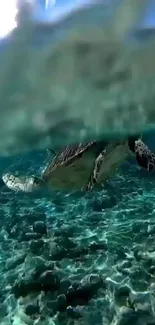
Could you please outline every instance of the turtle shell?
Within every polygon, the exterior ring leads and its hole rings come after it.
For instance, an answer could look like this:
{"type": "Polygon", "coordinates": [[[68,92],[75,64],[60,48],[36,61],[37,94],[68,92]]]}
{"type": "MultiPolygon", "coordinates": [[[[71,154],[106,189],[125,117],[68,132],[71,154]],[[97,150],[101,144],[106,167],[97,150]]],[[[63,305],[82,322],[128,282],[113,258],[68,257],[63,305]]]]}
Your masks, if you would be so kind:
{"type": "Polygon", "coordinates": [[[106,147],[106,155],[104,156],[104,160],[99,171],[98,178],[98,182],[103,182],[107,180],[111,177],[112,177],[115,172],[128,157],[130,157],[131,152],[130,151],[128,145],[128,141],[124,140],[119,140],[121,141],[113,142],[109,142],[106,147]]]}
{"type": "MultiPolygon", "coordinates": [[[[47,186],[53,188],[53,189],[76,190],[80,189],[85,186],[89,178],[94,166],[94,162],[99,152],[101,147],[98,142],[92,141],[84,144],[80,143],[80,144],[68,146],[58,153],[52,161],[47,167],[44,172],[42,176],[43,180],[46,182],[47,186]]],[[[103,142],[102,145],[103,147],[103,142]]]]}

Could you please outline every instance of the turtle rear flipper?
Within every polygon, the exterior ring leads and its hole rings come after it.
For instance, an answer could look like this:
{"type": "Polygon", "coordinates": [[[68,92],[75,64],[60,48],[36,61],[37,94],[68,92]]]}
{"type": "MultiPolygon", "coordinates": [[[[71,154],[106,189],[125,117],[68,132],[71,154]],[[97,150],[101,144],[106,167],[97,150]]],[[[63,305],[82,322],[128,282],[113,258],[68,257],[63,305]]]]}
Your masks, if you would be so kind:
{"type": "Polygon", "coordinates": [[[140,166],[150,171],[154,169],[155,169],[155,154],[150,151],[149,149],[141,139],[140,139],[136,141],[135,142],[135,150],[134,150],[136,155],[136,159],[139,165],[140,166]]]}

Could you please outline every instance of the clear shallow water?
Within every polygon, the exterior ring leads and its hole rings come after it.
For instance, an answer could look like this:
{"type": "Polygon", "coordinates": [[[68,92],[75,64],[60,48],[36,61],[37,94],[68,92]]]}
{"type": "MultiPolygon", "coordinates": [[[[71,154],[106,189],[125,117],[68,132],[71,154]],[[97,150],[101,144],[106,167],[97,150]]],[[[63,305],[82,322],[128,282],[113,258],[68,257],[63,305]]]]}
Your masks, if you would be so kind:
{"type": "MultiPolygon", "coordinates": [[[[154,242],[155,228],[155,172],[148,173],[137,166],[134,161],[127,161],[108,182],[84,196],[80,193],[69,194],[42,192],[27,194],[11,192],[0,182],[0,325],[6,325],[155,325],[155,246],[154,242]]],[[[54,57],[53,50],[54,42],[62,40],[66,32],[86,16],[80,14],[61,21],[53,31],[53,26],[40,23],[34,28],[21,22],[21,28],[8,40],[1,43],[1,69],[0,92],[1,99],[0,140],[0,154],[10,154],[9,158],[0,158],[0,175],[7,172],[29,174],[39,174],[48,160],[47,152],[43,151],[33,151],[33,149],[46,148],[57,143],[61,145],[83,139],[83,129],[91,136],[106,135],[106,130],[111,133],[112,125],[117,128],[112,131],[118,131],[118,125],[113,123],[119,120],[122,133],[135,131],[137,124],[143,129],[143,125],[154,121],[154,60],[154,44],[150,46],[151,51],[147,51],[145,42],[151,34],[154,38],[154,30],[141,30],[136,36],[131,34],[131,42],[136,52],[129,54],[129,63],[137,63],[137,74],[140,84],[129,91],[130,77],[129,65],[126,59],[125,45],[130,53],[130,43],[123,43],[123,49],[109,45],[109,35],[103,40],[103,34],[99,35],[99,48],[96,47],[96,37],[98,30],[94,30],[90,44],[84,42],[89,33],[84,35],[83,30],[77,28],[78,37],[74,48],[60,44],[54,57]],[[97,100],[109,100],[106,96],[107,92],[114,95],[112,105],[115,115],[107,115],[107,121],[103,109],[97,105],[97,100]],[[88,67],[89,77],[86,81],[85,65],[78,47],[82,40],[88,49],[87,63],[91,57],[88,67]],[[122,106],[116,99],[116,92],[121,96],[125,82],[128,96],[122,106]],[[122,56],[126,62],[115,70],[115,63],[122,62],[122,56]],[[68,77],[72,59],[74,63],[70,81],[68,77]],[[112,56],[111,67],[107,65],[110,52],[112,56]],[[107,51],[103,61],[99,61],[100,55],[105,54],[105,47],[107,51]],[[23,155],[19,153],[31,149],[31,153],[23,155]],[[83,117],[82,123],[77,119],[79,115],[83,117]],[[142,100],[144,107],[136,105],[142,100]],[[74,80],[73,88],[69,86],[74,80]],[[153,78],[149,80],[149,72],[153,78]],[[80,69],[83,62],[84,70],[80,69]],[[75,119],[72,114],[74,107],[75,119]],[[104,113],[103,120],[100,112],[104,113]],[[149,82],[145,80],[147,74],[149,82]],[[18,155],[11,154],[17,151],[18,155]],[[94,89],[98,96],[95,97],[94,89]],[[64,124],[58,123],[64,120],[64,124]]],[[[119,14],[113,22],[112,36],[115,29],[122,34],[126,28],[126,19],[122,11],[122,21],[119,14]]],[[[155,153],[154,133],[147,136],[146,142],[155,153]]],[[[100,18],[102,28],[103,18],[101,10],[95,10],[96,17],[100,18]]],[[[87,18],[95,19],[91,11],[87,18]]],[[[130,25],[135,15],[131,15],[130,25]]],[[[56,17],[60,18],[60,11],[56,17]]]]}
{"type": "MultiPolygon", "coordinates": [[[[12,192],[1,184],[0,197],[0,275],[0,321],[2,325],[30,324],[47,325],[51,324],[112,325],[130,325],[132,320],[134,325],[150,325],[155,323],[154,301],[155,259],[154,251],[155,217],[155,174],[142,170],[132,161],[127,161],[105,185],[89,194],[83,196],[79,193],[67,195],[60,193],[39,193],[30,195],[12,192]]],[[[45,152],[36,152],[28,155],[1,159],[0,164],[0,172],[17,170],[24,173],[28,170],[30,174],[40,170],[40,164],[47,162],[48,158],[45,152]]],[[[145,139],[154,150],[153,134],[145,139]]]]}
{"type": "Polygon", "coordinates": [[[154,56],[154,27],[145,23],[140,25],[143,15],[143,10],[148,1],[144,0],[139,1],[121,0],[109,1],[95,0],[77,1],[72,5],[68,2],[68,7],[61,4],[55,7],[49,17],[34,17],[34,9],[36,1],[29,2],[19,0],[20,10],[17,17],[18,26],[8,38],[0,43],[0,99],[1,103],[0,118],[0,152],[7,155],[34,149],[45,149],[54,144],[57,148],[70,143],[105,137],[120,137],[153,128],[155,123],[154,104],[154,77],[155,73],[154,56]]]}

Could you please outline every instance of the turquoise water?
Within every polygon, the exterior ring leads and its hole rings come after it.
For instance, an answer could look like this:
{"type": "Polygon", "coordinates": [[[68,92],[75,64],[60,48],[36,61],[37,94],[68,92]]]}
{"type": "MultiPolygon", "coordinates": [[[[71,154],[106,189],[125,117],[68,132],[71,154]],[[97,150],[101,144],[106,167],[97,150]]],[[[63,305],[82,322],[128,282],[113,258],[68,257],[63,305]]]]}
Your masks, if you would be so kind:
{"type": "Polygon", "coordinates": [[[58,1],[52,10],[41,10],[45,2],[31,1],[32,6],[27,0],[19,1],[19,11],[17,17],[17,26],[7,38],[0,40],[0,100],[1,104],[0,115],[0,151],[2,155],[37,149],[45,149],[51,146],[61,147],[70,143],[85,141],[95,139],[122,137],[154,128],[154,93],[154,77],[155,73],[154,56],[154,30],[153,19],[149,17],[147,22],[144,18],[146,10],[143,6],[150,4],[144,0],[140,1],[120,0],[113,1],[85,0],[69,1],[68,6],[58,1]]]}
{"type": "MultiPolygon", "coordinates": [[[[82,60],[87,51],[87,43],[78,43],[73,52],[60,46],[54,56],[53,45],[67,37],[66,31],[71,31],[74,26],[78,27],[75,31],[87,39],[88,35],[81,34],[81,23],[91,24],[97,21],[103,28],[103,16],[106,22],[112,21],[113,11],[90,10],[86,18],[85,13],[74,15],[57,25],[57,19],[71,6],[73,2],[68,3],[68,8],[58,1],[52,16],[42,15],[41,6],[44,1],[36,2],[38,12],[32,17],[39,21],[33,26],[27,24],[28,16],[21,10],[20,27],[1,43],[0,61],[1,65],[0,86],[1,105],[0,116],[0,263],[0,325],[151,325],[155,324],[155,171],[149,172],[140,168],[134,159],[126,161],[108,181],[85,195],[81,192],[71,193],[39,191],[30,194],[14,192],[8,189],[1,180],[2,174],[7,173],[31,175],[40,175],[50,158],[44,149],[51,146],[55,148],[85,138],[84,133],[90,138],[107,136],[106,127],[111,138],[115,138],[115,131],[121,130],[121,136],[140,129],[154,127],[154,84],[154,45],[150,47],[143,62],[143,55],[148,39],[154,38],[153,18],[145,19],[140,29],[135,34],[133,28],[122,48],[131,52],[131,61],[134,65],[140,85],[128,84],[134,73],[133,66],[123,61],[123,52],[119,47],[115,62],[115,46],[111,49],[109,39],[102,44],[103,34],[99,40],[102,46],[97,49],[96,42],[97,28],[94,40],[92,34],[92,46],[88,47],[91,61],[86,70],[86,62],[89,62],[89,54],[86,61],[82,60]],[[97,106],[104,97],[105,103],[109,89],[110,106],[97,106]],[[76,68],[68,85],[70,67],[76,68]],[[120,62],[124,65],[115,73],[115,64],[120,62]],[[105,53],[107,48],[107,53],[103,62],[99,60],[105,53]],[[127,96],[124,103],[125,89],[127,96]],[[113,112],[109,116],[111,106],[113,112]],[[147,73],[148,81],[144,78],[147,73]]],[[[112,34],[126,32],[125,8],[112,27],[112,34]]],[[[154,130],[143,139],[150,149],[155,153],[154,130]]],[[[139,6],[135,0],[128,8],[139,6]]],[[[136,21],[132,10],[131,21],[136,21]]]]}
{"type": "MultiPolygon", "coordinates": [[[[0,325],[23,325],[27,324],[42,325],[59,324],[80,325],[131,325],[146,325],[155,324],[154,308],[155,272],[155,243],[154,239],[155,229],[155,175],[139,168],[133,160],[124,163],[111,179],[99,188],[86,195],[80,193],[64,194],[60,192],[31,194],[15,193],[8,189],[1,182],[0,195],[0,273],[0,325]]],[[[47,152],[33,152],[24,156],[17,156],[0,159],[0,172],[18,172],[31,174],[40,173],[41,167],[48,162],[47,152]]],[[[145,139],[153,151],[153,134],[145,139]]]]}

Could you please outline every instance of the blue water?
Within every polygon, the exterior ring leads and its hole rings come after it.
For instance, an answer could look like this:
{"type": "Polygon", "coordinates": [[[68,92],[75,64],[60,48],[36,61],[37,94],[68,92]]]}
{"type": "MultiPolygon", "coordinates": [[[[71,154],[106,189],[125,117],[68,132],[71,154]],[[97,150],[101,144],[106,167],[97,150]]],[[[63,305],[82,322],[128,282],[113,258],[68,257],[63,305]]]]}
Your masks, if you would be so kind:
{"type": "MultiPolygon", "coordinates": [[[[111,179],[99,188],[86,195],[80,193],[64,194],[60,191],[51,193],[16,193],[10,190],[1,182],[0,187],[0,270],[1,274],[0,281],[0,324],[23,324],[73,324],[100,325],[107,324],[128,325],[134,320],[133,325],[147,325],[155,323],[154,306],[155,243],[154,239],[155,229],[155,172],[148,172],[139,168],[133,158],[122,165],[111,179]]],[[[31,174],[40,173],[43,166],[47,163],[49,158],[46,152],[34,152],[21,156],[0,159],[0,173],[6,172],[31,174]]],[[[154,134],[147,134],[144,139],[151,149],[155,151],[154,134]]]]}
{"type": "MultiPolygon", "coordinates": [[[[46,1],[44,0],[40,0],[38,1],[38,5],[36,8],[36,16],[40,17],[40,19],[50,19],[51,16],[52,18],[52,12],[54,12],[54,10],[58,8],[61,10],[66,10],[64,9],[68,6],[76,6],[77,1],[73,0],[74,1],[66,0],[56,0],[54,5],[49,5],[54,1],[48,1],[49,4],[47,10],[45,10],[45,5],[46,1]]],[[[142,20],[141,21],[141,25],[145,27],[154,27],[155,25],[155,4],[154,0],[149,0],[147,3],[142,20]]],[[[115,2],[117,1],[115,0],[114,0],[115,2]]]]}
{"type": "MultiPolygon", "coordinates": [[[[96,325],[155,325],[155,319],[155,196],[155,171],[149,172],[140,168],[134,158],[124,162],[110,180],[88,194],[76,193],[49,192],[43,191],[27,194],[10,191],[0,180],[0,325],[7,325],[96,325]]],[[[38,151],[7,157],[0,157],[0,175],[8,172],[29,175],[40,175],[43,167],[48,163],[49,157],[46,151],[38,151]]],[[[154,1],[150,2],[150,6],[143,21],[144,26],[154,26],[154,1]]],[[[151,150],[155,153],[154,131],[144,136],[144,140],[151,150]]],[[[37,15],[45,19],[44,2],[40,0],[40,6],[36,11],[37,15]]],[[[56,6],[64,6],[66,1],[57,1],[56,6]]]]}

